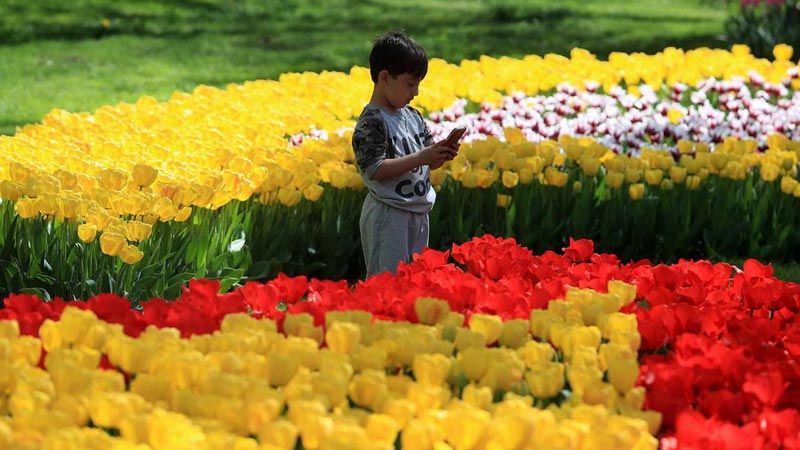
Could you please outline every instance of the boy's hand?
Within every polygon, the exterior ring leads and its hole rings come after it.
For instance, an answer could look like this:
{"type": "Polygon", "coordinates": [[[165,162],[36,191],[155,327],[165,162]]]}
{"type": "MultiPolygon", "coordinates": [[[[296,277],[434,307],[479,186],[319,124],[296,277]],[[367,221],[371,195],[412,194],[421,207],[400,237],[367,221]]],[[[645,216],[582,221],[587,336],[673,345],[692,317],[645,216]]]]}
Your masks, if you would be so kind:
{"type": "Polygon", "coordinates": [[[451,160],[455,157],[457,150],[452,147],[447,145],[442,140],[430,146],[425,148],[419,152],[420,158],[422,165],[427,165],[432,168],[437,168],[444,164],[444,162],[451,160]]]}

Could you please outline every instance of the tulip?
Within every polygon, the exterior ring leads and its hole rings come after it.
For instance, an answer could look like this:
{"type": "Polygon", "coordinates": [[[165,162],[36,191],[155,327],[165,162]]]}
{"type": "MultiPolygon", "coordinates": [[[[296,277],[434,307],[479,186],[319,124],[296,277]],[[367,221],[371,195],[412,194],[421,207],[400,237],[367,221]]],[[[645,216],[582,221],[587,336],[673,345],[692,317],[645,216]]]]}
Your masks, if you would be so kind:
{"type": "Polygon", "coordinates": [[[472,383],[470,383],[463,388],[462,393],[462,398],[465,402],[481,409],[488,410],[493,401],[493,393],[491,388],[484,386],[485,387],[480,387],[472,383]]]}
{"type": "Polygon", "coordinates": [[[500,346],[516,349],[522,346],[528,341],[529,321],[522,319],[516,319],[503,322],[502,330],[499,339],[500,346]]]}
{"type": "Polygon", "coordinates": [[[428,297],[420,297],[414,303],[414,309],[418,321],[423,324],[429,325],[433,325],[438,323],[444,319],[450,311],[449,305],[446,301],[428,297]]]}
{"type": "Polygon", "coordinates": [[[623,182],[625,181],[625,176],[623,173],[611,171],[606,174],[605,180],[608,186],[613,189],[617,189],[621,187],[623,182]]]}
{"type": "Polygon", "coordinates": [[[449,414],[445,420],[444,427],[447,441],[452,444],[455,450],[466,450],[476,448],[484,437],[489,432],[491,420],[491,416],[488,412],[481,409],[469,407],[454,413],[449,414]]]}
{"type": "Polygon", "coordinates": [[[621,393],[625,393],[633,387],[639,375],[639,366],[636,360],[632,358],[615,358],[608,360],[608,372],[609,382],[621,393]]]}
{"type": "Polygon", "coordinates": [[[187,220],[190,216],[192,212],[192,208],[188,206],[182,206],[177,212],[174,216],[174,220],[177,222],[183,222],[187,220]]]}
{"type": "Polygon", "coordinates": [[[644,197],[645,189],[644,184],[640,183],[636,183],[629,186],[629,195],[632,200],[639,200],[644,197]]]}
{"type": "Polygon", "coordinates": [[[422,384],[435,386],[440,385],[444,382],[450,370],[451,364],[451,359],[441,354],[418,354],[414,359],[412,368],[416,381],[422,384]]]}
{"type": "Polygon", "coordinates": [[[141,188],[150,186],[156,179],[158,175],[158,170],[146,164],[136,164],[132,170],[132,175],[133,179],[137,186],[141,188]]]}
{"type": "Polygon", "coordinates": [[[497,194],[497,206],[502,208],[506,208],[510,205],[512,196],[501,194],[497,194]]]}
{"type": "Polygon", "coordinates": [[[550,362],[534,365],[525,376],[525,380],[531,393],[537,398],[545,399],[554,397],[559,394],[564,385],[564,371],[565,367],[562,363],[550,362]]]}
{"type": "Polygon", "coordinates": [[[94,241],[96,237],[97,232],[97,228],[94,224],[88,223],[78,225],[77,231],[80,240],[85,243],[90,243],[94,241]]]}
{"type": "Polygon", "coordinates": [[[518,173],[505,170],[502,175],[502,182],[505,187],[511,189],[515,187],[519,182],[519,177],[518,173]]]}
{"type": "Polygon", "coordinates": [[[361,329],[357,324],[342,322],[335,322],[327,331],[325,335],[325,340],[329,348],[333,351],[339,353],[350,354],[354,352],[361,338],[361,329]]]}
{"type": "Polygon", "coordinates": [[[558,187],[561,187],[565,185],[568,179],[568,173],[558,171],[555,167],[548,167],[545,171],[545,179],[547,182],[547,184],[558,187]]]}
{"type": "Polygon", "coordinates": [[[123,262],[127,264],[132,265],[136,264],[141,261],[144,255],[142,251],[135,246],[128,244],[123,247],[119,252],[119,255],[123,262]]]}
{"type": "Polygon", "coordinates": [[[17,201],[22,196],[23,192],[22,185],[13,181],[9,180],[3,180],[0,184],[0,199],[10,201],[17,201]]]}
{"type": "Polygon", "coordinates": [[[105,232],[101,234],[100,239],[101,251],[105,254],[111,256],[117,256],[127,244],[124,236],[120,234],[111,232],[105,232]]]}

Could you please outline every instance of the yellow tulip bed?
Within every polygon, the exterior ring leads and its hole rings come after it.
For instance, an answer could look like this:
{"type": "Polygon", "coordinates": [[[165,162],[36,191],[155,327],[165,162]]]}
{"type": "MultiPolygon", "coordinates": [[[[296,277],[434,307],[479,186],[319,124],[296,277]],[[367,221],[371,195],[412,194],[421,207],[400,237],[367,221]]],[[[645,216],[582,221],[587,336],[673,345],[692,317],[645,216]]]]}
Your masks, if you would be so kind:
{"type": "MultiPolygon", "coordinates": [[[[0,137],[0,243],[11,251],[5,282],[10,292],[28,288],[44,296],[86,297],[109,290],[138,299],[156,295],[176,296],[180,285],[192,276],[222,278],[226,288],[246,278],[273,276],[279,272],[307,273],[331,277],[356,276],[361,264],[355,225],[364,187],[355,166],[348,132],[370,92],[369,70],[357,66],[349,72],[294,73],[219,89],[201,85],[191,93],[176,93],[164,103],[147,96],[134,103],[102,107],[91,114],[54,110],[38,124],[24,126],[13,137],[0,137]],[[325,129],[328,139],[305,138],[298,146],[289,144],[290,136],[325,129]]],[[[672,153],[647,146],[635,154],[620,154],[596,138],[562,135],[556,140],[529,142],[518,128],[509,127],[501,137],[466,142],[457,158],[431,175],[439,196],[433,218],[432,246],[465,241],[478,230],[515,237],[537,251],[562,245],[567,236],[592,238],[620,256],[674,258],[690,247],[699,257],[707,252],[733,256],[785,257],[800,246],[800,236],[791,230],[799,220],[793,213],[800,190],[796,171],[800,143],[777,133],[768,137],[765,149],[757,141],[730,137],[718,145],[679,139],[672,153]],[[684,230],[670,239],[659,237],[675,229],[684,230]]],[[[435,58],[415,106],[429,112],[440,110],[460,99],[497,105],[505,92],[547,93],[563,82],[579,87],[595,82],[608,91],[621,84],[634,92],[642,85],[657,90],[676,83],[693,84],[707,78],[731,79],[759,72],[767,81],[797,88],[791,46],[776,46],[774,61],[755,58],[744,45],[730,51],[709,49],[684,50],[669,48],[655,55],[612,53],[605,62],[578,48],[567,57],[556,55],[490,58],[452,64],[435,58]]]]}
{"type": "MultiPolygon", "coordinates": [[[[478,312],[455,297],[449,301],[423,296],[409,303],[411,322],[385,315],[381,305],[373,304],[374,313],[356,309],[300,311],[316,302],[303,299],[281,309],[263,309],[273,292],[289,303],[305,289],[325,296],[336,291],[336,284],[318,285],[299,279],[278,278],[266,284],[254,283],[224,296],[216,294],[218,282],[195,282],[175,303],[146,302],[143,313],[129,309],[126,298],[104,295],[85,302],[41,302],[33,296],[12,296],[0,326],[0,444],[5,449],[296,449],[473,449],[588,449],[593,448],[656,449],[661,414],[643,409],[645,387],[636,384],[639,376],[638,351],[641,344],[636,315],[620,311],[636,297],[636,286],[610,279],[602,290],[564,287],[563,298],[544,303],[521,318],[478,312]],[[213,317],[216,324],[202,331],[198,326],[213,317]]],[[[407,269],[405,276],[432,274],[429,289],[456,275],[467,285],[482,274],[461,272],[432,251],[407,269]]],[[[458,260],[470,264],[524,250],[511,243],[486,238],[453,250],[458,260]],[[480,256],[470,253],[486,245],[480,256]]],[[[517,255],[527,269],[579,266],[585,242],[548,261],[517,255]]],[[[329,297],[344,308],[366,292],[329,297]]],[[[589,273],[600,284],[610,271],[599,262],[589,273]]],[[[502,281],[480,280],[494,290],[508,289],[502,281]]],[[[507,271],[501,280],[525,279],[507,271]]],[[[565,273],[555,284],[577,276],[565,273]]],[[[374,288],[388,280],[374,279],[374,288]]]]}

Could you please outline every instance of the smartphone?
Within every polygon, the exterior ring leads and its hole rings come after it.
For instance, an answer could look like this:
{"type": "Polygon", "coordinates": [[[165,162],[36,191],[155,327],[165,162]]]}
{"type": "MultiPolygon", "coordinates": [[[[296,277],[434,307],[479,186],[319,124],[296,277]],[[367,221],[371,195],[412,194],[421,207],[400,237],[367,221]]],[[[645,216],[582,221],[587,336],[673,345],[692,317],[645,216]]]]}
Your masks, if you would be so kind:
{"type": "Polygon", "coordinates": [[[464,134],[466,131],[466,127],[460,127],[452,130],[448,136],[444,141],[445,144],[450,145],[455,145],[464,134]]]}

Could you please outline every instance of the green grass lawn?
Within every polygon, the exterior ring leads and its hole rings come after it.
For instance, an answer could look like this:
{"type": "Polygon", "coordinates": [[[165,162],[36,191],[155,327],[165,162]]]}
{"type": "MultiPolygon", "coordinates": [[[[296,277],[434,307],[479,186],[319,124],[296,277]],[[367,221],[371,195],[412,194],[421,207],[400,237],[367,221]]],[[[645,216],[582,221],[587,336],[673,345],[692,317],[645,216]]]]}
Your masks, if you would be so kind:
{"type": "Polygon", "coordinates": [[[372,39],[379,33],[394,28],[404,28],[426,47],[431,56],[456,61],[485,54],[518,56],[551,52],[566,54],[574,45],[586,48],[603,57],[615,50],[655,52],[669,45],[683,47],[720,46],[725,10],[709,0],[563,0],[558,2],[539,0],[407,0],[402,2],[381,0],[186,0],[150,1],[77,0],[66,2],[52,0],[6,0],[0,3],[0,130],[0,134],[13,134],[17,126],[38,121],[53,107],[76,111],[91,111],[103,104],[134,100],[146,93],[165,100],[173,90],[190,90],[199,84],[221,85],[259,78],[273,78],[283,72],[327,69],[344,70],[354,65],[366,65],[372,39]]]}

